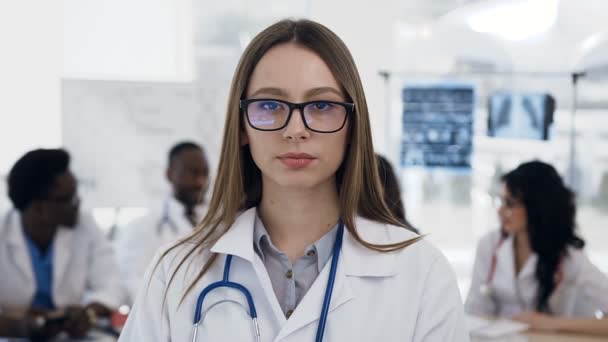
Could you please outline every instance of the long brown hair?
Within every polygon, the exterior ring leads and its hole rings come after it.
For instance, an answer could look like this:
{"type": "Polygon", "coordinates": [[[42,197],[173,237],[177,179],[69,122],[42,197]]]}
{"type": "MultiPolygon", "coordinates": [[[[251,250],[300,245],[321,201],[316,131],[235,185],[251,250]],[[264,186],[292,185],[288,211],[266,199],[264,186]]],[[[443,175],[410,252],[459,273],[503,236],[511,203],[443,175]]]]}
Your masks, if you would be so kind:
{"type": "MultiPolygon", "coordinates": [[[[353,59],[347,47],[338,36],[321,24],[307,20],[282,20],[265,29],[254,38],[245,50],[239,61],[230,89],[221,154],[216,181],[207,214],[191,236],[180,242],[164,253],[162,257],[178,246],[189,241],[194,243],[171,277],[169,284],[181,266],[193,253],[209,249],[232,225],[240,212],[258,205],[262,195],[262,183],[261,172],[253,161],[248,145],[241,145],[244,123],[239,101],[244,98],[251,74],[259,61],[270,48],[283,43],[296,43],[313,51],[323,59],[347,95],[347,101],[355,103],[355,113],[349,119],[350,137],[344,159],[336,173],[336,179],[341,217],[350,234],[360,243],[370,249],[381,252],[388,252],[401,249],[417,241],[420,237],[405,241],[383,245],[369,243],[361,239],[355,227],[355,216],[361,216],[375,221],[400,226],[404,226],[391,213],[383,199],[383,191],[379,176],[372,140],[367,105],[361,81],[353,59]]],[[[212,254],[184,295],[188,293],[212,265],[218,255],[212,254]]]]}

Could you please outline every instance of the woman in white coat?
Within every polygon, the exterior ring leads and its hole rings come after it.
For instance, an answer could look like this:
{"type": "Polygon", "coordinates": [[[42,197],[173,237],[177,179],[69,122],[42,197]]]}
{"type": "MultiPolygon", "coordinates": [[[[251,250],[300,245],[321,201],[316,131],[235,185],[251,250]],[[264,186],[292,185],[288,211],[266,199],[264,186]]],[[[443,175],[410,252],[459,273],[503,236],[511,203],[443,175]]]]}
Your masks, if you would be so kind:
{"type": "Polygon", "coordinates": [[[608,335],[608,320],[600,320],[608,310],[608,277],[592,264],[583,250],[584,242],[575,232],[575,205],[573,193],[566,187],[556,170],[550,165],[537,161],[524,163],[503,177],[502,204],[498,211],[503,229],[488,233],[478,244],[472,283],[466,303],[467,312],[475,315],[513,318],[530,324],[532,329],[603,334],[608,335]]]}
{"type": "Polygon", "coordinates": [[[159,254],[147,273],[147,283],[138,296],[119,341],[320,341],[324,338],[328,341],[467,341],[463,309],[454,275],[445,258],[431,245],[403,227],[384,204],[373,148],[367,109],[362,87],[353,59],[343,42],[325,26],[306,20],[285,20],[271,26],[254,38],[241,57],[231,88],[218,177],[206,217],[191,237],[159,254]],[[230,287],[210,288],[228,283],[230,287]]]}

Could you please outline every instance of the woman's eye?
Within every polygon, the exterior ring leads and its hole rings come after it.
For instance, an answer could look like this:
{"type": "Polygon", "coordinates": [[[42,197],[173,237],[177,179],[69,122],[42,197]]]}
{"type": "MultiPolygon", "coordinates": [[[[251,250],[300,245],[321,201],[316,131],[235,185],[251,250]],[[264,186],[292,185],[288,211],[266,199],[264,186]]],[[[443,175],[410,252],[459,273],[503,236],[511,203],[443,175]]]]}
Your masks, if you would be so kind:
{"type": "Polygon", "coordinates": [[[318,110],[324,110],[329,109],[332,105],[332,104],[325,102],[318,102],[314,104],[314,108],[318,110]]]}
{"type": "Polygon", "coordinates": [[[276,102],[261,102],[259,105],[260,108],[264,110],[274,111],[278,109],[280,105],[276,102]]]}

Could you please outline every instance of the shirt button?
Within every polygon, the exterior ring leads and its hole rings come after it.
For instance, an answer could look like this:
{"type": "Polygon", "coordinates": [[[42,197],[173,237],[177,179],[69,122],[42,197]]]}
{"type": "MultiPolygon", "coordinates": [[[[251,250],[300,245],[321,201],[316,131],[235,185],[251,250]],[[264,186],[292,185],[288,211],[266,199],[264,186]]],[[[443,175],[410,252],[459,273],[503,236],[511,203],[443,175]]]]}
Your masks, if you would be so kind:
{"type": "Polygon", "coordinates": [[[312,257],[316,255],[316,251],[315,250],[311,250],[307,252],[307,256],[312,257]]]}
{"type": "Polygon", "coordinates": [[[288,270],[286,273],[286,277],[290,279],[293,277],[293,272],[292,270],[288,270]]]}
{"type": "Polygon", "coordinates": [[[292,311],[291,309],[287,311],[286,314],[286,318],[288,318],[292,315],[293,311],[293,309],[292,311]]]}

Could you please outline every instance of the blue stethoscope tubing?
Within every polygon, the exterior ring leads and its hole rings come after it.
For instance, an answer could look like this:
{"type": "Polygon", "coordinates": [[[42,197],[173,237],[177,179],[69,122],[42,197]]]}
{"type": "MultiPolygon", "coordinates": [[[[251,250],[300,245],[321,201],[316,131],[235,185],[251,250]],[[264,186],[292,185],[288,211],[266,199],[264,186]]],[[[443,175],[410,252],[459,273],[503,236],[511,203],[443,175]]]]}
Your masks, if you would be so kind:
{"type": "MultiPolygon", "coordinates": [[[[232,259],[232,255],[227,255],[225,262],[223,276],[222,280],[211,284],[202,290],[197,300],[193,325],[192,342],[196,342],[198,330],[202,315],[202,307],[205,297],[213,290],[222,287],[226,287],[238,290],[245,296],[249,310],[249,314],[251,318],[256,341],[261,342],[261,336],[257,317],[257,313],[252,296],[248,289],[240,284],[229,281],[230,270],[232,259]]],[[[317,342],[322,342],[329,312],[329,309],[337,272],[337,268],[343,240],[344,226],[343,222],[340,220],[338,229],[332,252],[332,257],[329,277],[327,282],[325,294],[315,340],[317,342]]]]}

